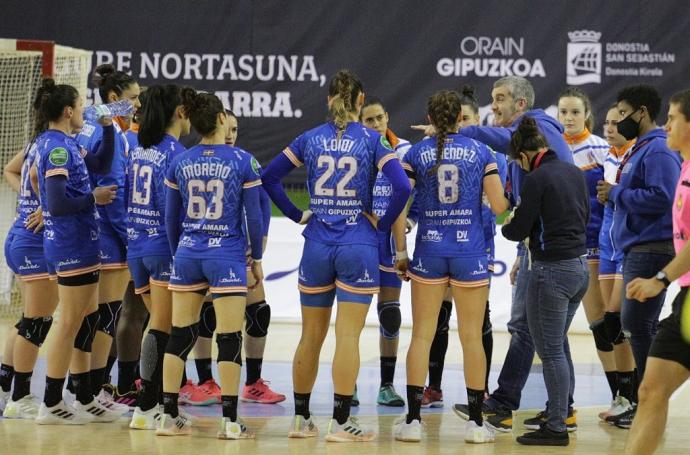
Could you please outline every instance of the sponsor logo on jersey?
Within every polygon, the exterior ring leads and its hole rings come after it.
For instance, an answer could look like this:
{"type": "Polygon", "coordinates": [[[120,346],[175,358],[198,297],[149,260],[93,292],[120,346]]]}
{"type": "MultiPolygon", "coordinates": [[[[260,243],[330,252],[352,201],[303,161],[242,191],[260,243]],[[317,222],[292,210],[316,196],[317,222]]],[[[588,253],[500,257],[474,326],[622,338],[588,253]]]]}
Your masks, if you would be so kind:
{"type": "Polygon", "coordinates": [[[457,242],[469,242],[468,233],[467,231],[456,231],[456,238],[457,242]]]}
{"type": "Polygon", "coordinates": [[[374,281],[375,280],[371,278],[368,272],[368,269],[365,268],[364,274],[363,277],[356,280],[357,283],[373,283],[374,281]]]}
{"type": "Polygon", "coordinates": [[[383,147],[387,149],[392,151],[394,150],[390,143],[385,136],[380,136],[380,142],[383,147]]]}
{"type": "Polygon", "coordinates": [[[149,237],[157,236],[158,234],[158,229],[156,228],[147,228],[147,233],[149,237]]]}
{"type": "Polygon", "coordinates": [[[211,237],[213,238],[209,238],[208,243],[208,247],[210,248],[214,248],[221,247],[222,238],[217,237],[215,238],[211,237]]]}
{"type": "Polygon", "coordinates": [[[34,270],[39,268],[39,265],[35,264],[26,256],[24,258],[24,265],[20,266],[19,265],[19,270],[34,270]]]}
{"type": "Polygon", "coordinates": [[[62,147],[57,147],[52,150],[49,154],[49,159],[50,163],[56,166],[62,166],[66,164],[68,160],[68,153],[66,149],[62,147]]]}
{"type": "Polygon", "coordinates": [[[253,157],[251,159],[251,167],[254,173],[258,176],[260,176],[261,172],[261,167],[257,160],[253,157]]]}
{"type": "Polygon", "coordinates": [[[210,149],[207,149],[202,152],[202,156],[214,156],[215,153],[214,150],[210,149]]]}
{"type": "Polygon", "coordinates": [[[307,279],[305,275],[302,267],[301,266],[298,273],[298,277],[299,281],[307,281],[307,279]]]}
{"type": "Polygon", "coordinates": [[[419,260],[418,258],[418,262],[414,267],[413,265],[412,269],[423,273],[430,273],[423,266],[421,258],[419,260]]]}
{"type": "Polygon", "coordinates": [[[421,238],[422,241],[439,243],[438,242],[443,242],[443,236],[439,231],[435,230],[427,230],[426,234],[423,234],[421,238]]]}
{"type": "Polygon", "coordinates": [[[183,247],[191,247],[195,246],[196,243],[191,237],[187,236],[183,236],[178,245],[178,246],[183,247]]]}
{"type": "Polygon", "coordinates": [[[228,273],[227,277],[223,278],[218,281],[221,283],[235,283],[242,282],[242,279],[236,275],[234,271],[231,268],[228,273]]]}
{"type": "Polygon", "coordinates": [[[80,264],[82,260],[75,258],[72,258],[61,261],[59,261],[57,265],[60,267],[74,265],[80,264]]]}

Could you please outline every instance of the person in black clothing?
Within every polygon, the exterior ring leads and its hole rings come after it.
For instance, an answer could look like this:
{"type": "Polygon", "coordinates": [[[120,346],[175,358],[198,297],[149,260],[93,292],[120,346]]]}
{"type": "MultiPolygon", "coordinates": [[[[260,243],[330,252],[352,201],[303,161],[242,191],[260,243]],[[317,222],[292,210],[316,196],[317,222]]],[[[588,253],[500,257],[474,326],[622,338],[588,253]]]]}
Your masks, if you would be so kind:
{"type": "Polygon", "coordinates": [[[586,258],[586,227],[590,210],[586,180],[581,170],[573,165],[559,160],[554,152],[547,148],[546,141],[532,118],[524,117],[511,138],[511,157],[527,172],[520,193],[520,202],[512,218],[502,229],[503,235],[509,240],[526,242],[529,248],[530,275],[527,290],[527,321],[537,352],[543,363],[543,373],[548,396],[548,403],[544,422],[537,431],[527,433],[517,438],[518,443],[529,445],[568,445],[569,439],[565,423],[568,413],[571,372],[565,344],[569,326],[587,288],[589,276],[586,258]]]}

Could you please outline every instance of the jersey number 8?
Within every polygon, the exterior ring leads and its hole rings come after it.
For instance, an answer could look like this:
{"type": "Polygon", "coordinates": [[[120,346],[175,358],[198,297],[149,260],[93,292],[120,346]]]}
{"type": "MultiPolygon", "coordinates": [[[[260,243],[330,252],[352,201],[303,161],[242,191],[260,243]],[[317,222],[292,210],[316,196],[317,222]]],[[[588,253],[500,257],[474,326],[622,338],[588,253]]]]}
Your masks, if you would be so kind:
{"type": "Polygon", "coordinates": [[[345,156],[338,159],[336,167],[336,161],[334,157],[326,155],[320,155],[317,161],[318,168],[326,167],[326,169],[316,182],[315,187],[315,195],[319,196],[334,197],[332,196],[343,197],[356,197],[356,190],[345,188],[355,175],[357,171],[357,162],[355,158],[351,156],[345,156]],[[347,172],[336,185],[336,189],[324,187],[327,182],[335,172],[336,169],[343,169],[347,168],[347,172]]]}
{"type": "Polygon", "coordinates": [[[215,179],[205,182],[197,179],[188,181],[188,199],[187,216],[192,219],[198,219],[217,220],[221,218],[223,213],[223,204],[224,184],[223,180],[215,179]],[[211,199],[208,205],[206,199],[202,193],[211,193],[211,199]]]}
{"type": "Polygon", "coordinates": [[[438,198],[440,203],[452,204],[457,202],[459,198],[459,172],[457,166],[450,164],[443,164],[438,167],[437,173],[438,187],[438,198]]]}

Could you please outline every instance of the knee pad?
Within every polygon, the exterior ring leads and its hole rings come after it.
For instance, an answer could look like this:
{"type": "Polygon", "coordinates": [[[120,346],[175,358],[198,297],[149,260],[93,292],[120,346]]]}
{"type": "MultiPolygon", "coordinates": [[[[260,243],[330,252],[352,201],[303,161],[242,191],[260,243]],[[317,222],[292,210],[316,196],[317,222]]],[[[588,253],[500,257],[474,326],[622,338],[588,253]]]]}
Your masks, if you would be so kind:
{"type": "Polygon", "coordinates": [[[383,338],[388,339],[395,339],[399,336],[399,332],[401,324],[401,318],[400,303],[397,301],[389,301],[387,302],[380,302],[378,305],[378,315],[380,323],[380,333],[383,338]]]}
{"type": "Polygon", "coordinates": [[[25,339],[38,347],[41,347],[46,338],[53,321],[53,317],[47,317],[27,318],[23,316],[18,325],[18,334],[25,339]]]}
{"type": "Polygon", "coordinates": [[[115,301],[98,305],[100,318],[98,325],[98,330],[103,332],[109,336],[114,338],[117,318],[122,305],[122,301],[115,301]]]}
{"type": "Polygon", "coordinates": [[[92,343],[95,336],[100,318],[99,310],[85,316],[82,322],[82,324],[76,336],[74,343],[74,347],[84,352],[90,353],[92,350],[92,343]]]}
{"type": "Polygon", "coordinates": [[[219,333],[216,338],[218,350],[217,362],[233,362],[240,366],[242,365],[241,349],[242,347],[242,332],[227,333],[219,333]]]}
{"type": "Polygon", "coordinates": [[[489,303],[487,300],[482,329],[482,335],[487,335],[491,333],[492,331],[492,325],[490,320],[490,316],[489,303]]]}
{"type": "Polygon", "coordinates": [[[590,330],[592,331],[595,343],[597,350],[604,352],[613,352],[613,346],[611,341],[609,338],[607,333],[604,319],[599,320],[595,321],[590,325],[590,330]]]}
{"type": "Polygon", "coordinates": [[[271,317],[271,310],[269,305],[264,300],[247,306],[245,312],[246,324],[246,328],[245,328],[247,335],[257,338],[266,337],[271,317]]]}
{"type": "Polygon", "coordinates": [[[443,301],[440,310],[438,318],[436,333],[439,334],[448,333],[449,327],[449,323],[452,312],[452,301],[443,301]]]}
{"type": "Polygon", "coordinates": [[[21,326],[22,320],[24,316],[23,313],[21,318],[20,316],[20,318],[14,326],[15,329],[19,330],[20,326],[21,326]]]}
{"type": "Polygon", "coordinates": [[[621,318],[621,312],[605,312],[604,319],[604,324],[608,340],[615,345],[621,344],[625,341],[626,337],[622,329],[621,318]]]}
{"type": "Polygon", "coordinates": [[[216,319],[215,310],[212,301],[204,301],[202,305],[199,324],[199,336],[206,338],[212,338],[216,327],[216,319]]]}
{"type": "Polygon", "coordinates": [[[199,334],[199,326],[197,322],[195,324],[183,327],[172,327],[170,337],[169,337],[165,352],[178,357],[184,361],[186,361],[189,353],[195,344],[199,334]]]}

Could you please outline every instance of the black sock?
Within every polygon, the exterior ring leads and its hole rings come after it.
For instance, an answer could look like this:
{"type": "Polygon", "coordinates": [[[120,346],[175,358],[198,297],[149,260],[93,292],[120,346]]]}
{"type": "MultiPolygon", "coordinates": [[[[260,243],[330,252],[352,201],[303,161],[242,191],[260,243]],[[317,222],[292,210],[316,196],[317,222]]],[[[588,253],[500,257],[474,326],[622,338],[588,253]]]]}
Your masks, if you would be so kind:
{"type": "Polygon", "coordinates": [[[91,403],[93,401],[94,397],[91,390],[90,377],[90,372],[84,372],[86,373],[72,374],[70,376],[74,386],[76,397],[79,402],[84,405],[91,403]]]}
{"type": "Polygon", "coordinates": [[[618,380],[618,371],[606,371],[605,373],[612,395],[612,399],[615,399],[617,395],[619,387],[618,380]]]}
{"type": "Polygon", "coordinates": [[[186,385],[187,381],[186,368],[186,364],[185,367],[183,369],[181,382],[180,387],[184,387],[186,385]]]}
{"type": "Polygon", "coordinates": [[[634,390],[636,381],[635,378],[635,374],[634,370],[629,372],[618,372],[617,377],[618,389],[619,395],[634,403],[634,390]]]}
{"type": "Polygon", "coordinates": [[[15,372],[14,381],[14,387],[12,397],[12,401],[17,401],[30,394],[30,390],[32,374],[34,372],[30,371],[25,373],[21,372],[15,372]]]}
{"type": "Polygon", "coordinates": [[[429,386],[437,390],[441,390],[441,385],[446,353],[448,345],[448,333],[446,332],[441,333],[437,332],[431,346],[429,358],[429,386]]]}
{"type": "Polygon", "coordinates": [[[44,396],[44,402],[47,407],[52,407],[58,404],[62,399],[62,392],[65,381],[65,378],[56,378],[46,377],[46,384],[44,396]]]}
{"type": "Polygon", "coordinates": [[[238,396],[221,395],[222,407],[222,411],[223,417],[229,418],[233,422],[237,422],[237,412],[238,396]]]}
{"type": "Polygon", "coordinates": [[[310,399],[310,393],[300,394],[302,393],[293,393],[294,397],[295,411],[295,415],[299,415],[307,419],[310,417],[309,405],[310,399]]]}
{"type": "Polygon", "coordinates": [[[179,393],[169,393],[163,392],[163,398],[164,412],[170,415],[174,418],[179,415],[178,408],[178,401],[179,393]]]}
{"type": "Polygon", "coordinates": [[[344,424],[348,419],[350,415],[351,404],[353,395],[346,395],[334,394],[334,398],[333,417],[340,425],[344,424]]]}
{"type": "Polygon", "coordinates": [[[198,384],[202,384],[208,381],[213,379],[212,370],[212,358],[206,358],[204,359],[195,359],[195,363],[198,375],[198,384]]]}
{"type": "Polygon", "coordinates": [[[107,367],[96,369],[91,370],[90,375],[91,386],[93,395],[96,396],[100,393],[102,386],[105,382],[106,369],[107,367]]]}
{"type": "Polygon", "coordinates": [[[381,357],[380,360],[381,387],[388,385],[392,385],[394,381],[395,368],[396,368],[397,357],[381,357]]]}
{"type": "Polygon", "coordinates": [[[124,394],[131,391],[135,389],[135,385],[134,385],[136,374],[136,370],[138,365],[138,361],[118,361],[118,386],[117,386],[119,394],[124,394]]]}
{"type": "Polygon", "coordinates": [[[492,359],[493,349],[493,339],[492,326],[490,322],[489,315],[489,303],[487,300],[487,305],[485,314],[485,318],[483,326],[482,343],[486,359],[486,367],[485,388],[485,392],[489,394],[488,381],[490,373],[492,359]]]}
{"type": "Polygon", "coordinates": [[[107,360],[106,369],[104,378],[109,382],[110,382],[110,378],[113,366],[117,360],[117,356],[109,356],[107,360]]]}
{"type": "Polygon", "coordinates": [[[143,411],[147,411],[155,407],[160,402],[160,385],[152,381],[142,379],[141,384],[141,390],[137,398],[137,406],[143,411]]]}
{"type": "Polygon", "coordinates": [[[638,375],[638,371],[636,367],[633,372],[634,373],[633,378],[633,392],[632,394],[633,402],[638,403],[638,389],[641,381],[638,375]]]}
{"type": "Polygon", "coordinates": [[[0,387],[3,392],[10,392],[14,375],[14,367],[3,363],[0,366],[0,387]]]}
{"type": "Polygon", "coordinates": [[[71,393],[74,394],[76,393],[75,388],[73,382],[72,375],[68,373],[66,389],[71,393]]]}
{"type": "Polygon", "coordinates": [[[246,357],[246,378],[245,385],[251,385],[257,382],[261,378],[262,362],[263,358],[252,358],[246,357]]]}
{"type": "Polygon", "coordinates": [[[484,396],[484,390],[476,390],[467,388],[468,401],[469,415],[469,419],[475,422],[479,426],[483,425],[482,409],[484,396]]]}
{"type": "Polygon", "coordinates": [[[424,387],[420,386],[415,386],[407,385],[407,391],[408,413],[406,417],[406,423],[410,424],[413,420],[417,420],[421,421],[421,405],[423,397],[424,387]]]}

